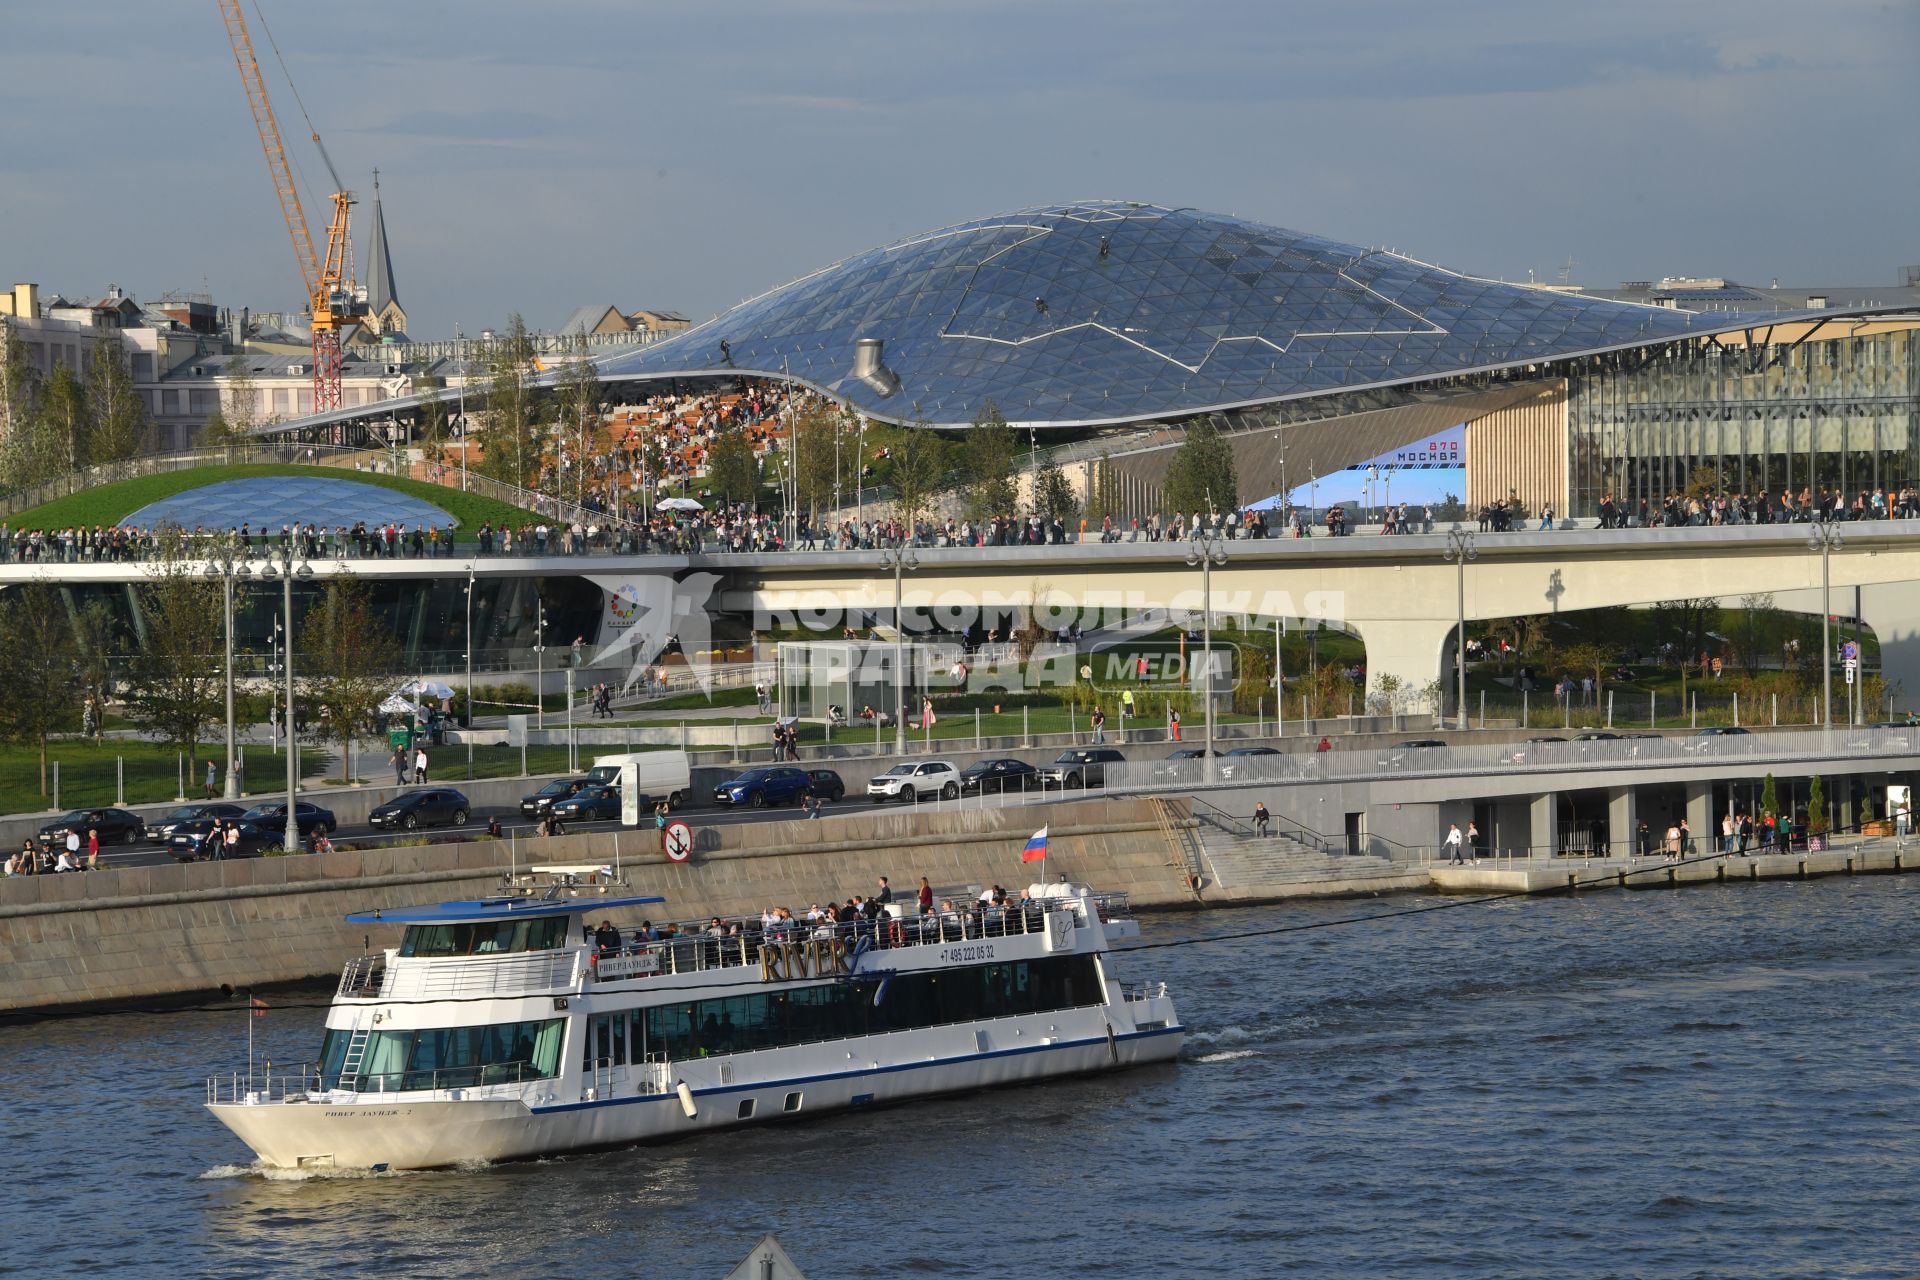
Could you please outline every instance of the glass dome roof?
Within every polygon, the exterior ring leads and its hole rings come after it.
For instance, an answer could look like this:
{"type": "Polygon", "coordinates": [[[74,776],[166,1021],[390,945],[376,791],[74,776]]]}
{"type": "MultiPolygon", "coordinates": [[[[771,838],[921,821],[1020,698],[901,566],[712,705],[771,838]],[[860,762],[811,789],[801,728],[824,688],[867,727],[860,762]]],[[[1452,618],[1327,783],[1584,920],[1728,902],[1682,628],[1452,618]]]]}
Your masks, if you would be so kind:
{"type": "Polygon", "coordinates": [[[1154,418],[1429,378],[1677,337],[1727,326],[1727,315],[1699,327],[1689,312],[1597,299],[1465,276],[1402,256],[1230,217],[1126,202],[1090,202],[1033,209],[956,225],[858,255],[738,305],[694,329],[600,363],[605,380],[736,372],[795,377],[884,420],[964,424],[992,400],[1011,421],[1041,425],[1098,424],[1154,418]],[[855,341],[878,338],[899,389],[889,395],[852,376],[855,341]]]}

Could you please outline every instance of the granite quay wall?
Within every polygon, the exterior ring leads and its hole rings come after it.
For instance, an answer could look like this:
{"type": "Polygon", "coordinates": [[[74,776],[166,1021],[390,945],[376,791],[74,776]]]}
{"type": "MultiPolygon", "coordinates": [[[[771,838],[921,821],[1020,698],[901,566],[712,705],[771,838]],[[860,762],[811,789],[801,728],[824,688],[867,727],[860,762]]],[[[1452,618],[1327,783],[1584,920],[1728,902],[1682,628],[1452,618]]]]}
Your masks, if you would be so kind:
{"type": "MultiPolygon", "coordinates": [[[[1020,888],[1038,871],[1018,859],[1036,815],[1019,808],[934,812],[897,810],[810,821],[784,821],[699,830],[692,862],[675,866],[659,855],[651,833],[611,832],[526,841],[397,847],[217,863],[159,866],[0,880],[0,1015],[187,999],[222,991],[333,977],[352,956],[397,944],[398,927],[347,924],[347,913],[478,896],[496,890],[512,865],[620,862],[635,893],[664,895],[655,919],[702,919],[869,893],[881,874],[891,877],[897,893],[910,893],[922,874],[941,890],[994,883],[1020,888]]],[[[1051,851],[1046,873],[1130,894],[1144,908],[1191,903],[1180,853],[1169,841],[1155,801],[1092,799],[1046,809],[1051,851]]]]}

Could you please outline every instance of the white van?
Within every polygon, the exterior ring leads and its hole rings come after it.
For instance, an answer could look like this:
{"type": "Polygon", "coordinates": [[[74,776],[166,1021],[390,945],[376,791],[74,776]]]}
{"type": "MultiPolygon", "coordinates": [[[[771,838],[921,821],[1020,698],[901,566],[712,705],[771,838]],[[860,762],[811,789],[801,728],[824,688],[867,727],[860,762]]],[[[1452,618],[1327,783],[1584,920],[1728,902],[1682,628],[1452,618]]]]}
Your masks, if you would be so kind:
{"type": "Polygon", "coordinates": [[[622,822],[630,827],[647,820],[641,809],[643,797],[648,808],[664,799],[671,811],[684,807],[688,800],[690,784],[690,762],[686,753],[678,749],[598,756],[586,776],[595,784],[619,786],[622,798],[622,822]]]}

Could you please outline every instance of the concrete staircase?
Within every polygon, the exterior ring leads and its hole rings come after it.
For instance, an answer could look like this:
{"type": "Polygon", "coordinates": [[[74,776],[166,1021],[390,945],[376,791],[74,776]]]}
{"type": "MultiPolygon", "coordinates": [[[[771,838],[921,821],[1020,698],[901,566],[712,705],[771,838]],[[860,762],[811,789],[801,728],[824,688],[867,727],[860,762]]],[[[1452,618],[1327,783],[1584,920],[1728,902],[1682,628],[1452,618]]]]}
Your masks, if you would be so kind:
{"type": "Polygon", "coordinates": [[[1372,856],[1330,856],[1309,844],[1275,832],[1265,837],[1228,831],[1203,820],[1196,829],[1206,862],[1214,879],[1210,895],[1232,899],[1257,900],[1290,897],[1325,897],[1427,889],[1432,885],[1427,869],[1372,856]]]}

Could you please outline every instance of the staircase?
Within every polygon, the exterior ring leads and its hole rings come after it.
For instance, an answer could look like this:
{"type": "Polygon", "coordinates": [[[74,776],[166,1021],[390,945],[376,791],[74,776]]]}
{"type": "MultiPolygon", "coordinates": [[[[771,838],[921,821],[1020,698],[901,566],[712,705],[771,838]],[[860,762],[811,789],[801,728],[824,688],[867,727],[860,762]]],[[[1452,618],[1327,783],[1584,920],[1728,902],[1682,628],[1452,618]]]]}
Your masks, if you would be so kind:
{"type": "Polygon", "coordinates": [[[1327,897],[1429,889],[1431,882],[1427,869],[1369,855],[1347,855],[1330,852],[1327,843],[1315,834],[1276,821],[1265,835],[1255,834],[1251,823],[1196,801],[1193,812],[1199,824],[1194,832],[1217,878],[1216,891],[1227,898],[1257,900],[1287,897],[1327,897]]]}

